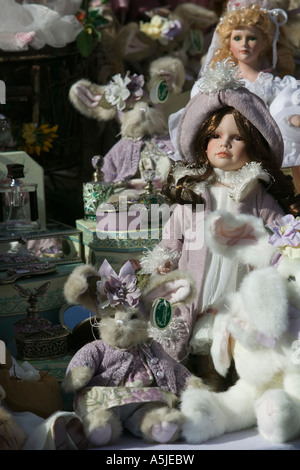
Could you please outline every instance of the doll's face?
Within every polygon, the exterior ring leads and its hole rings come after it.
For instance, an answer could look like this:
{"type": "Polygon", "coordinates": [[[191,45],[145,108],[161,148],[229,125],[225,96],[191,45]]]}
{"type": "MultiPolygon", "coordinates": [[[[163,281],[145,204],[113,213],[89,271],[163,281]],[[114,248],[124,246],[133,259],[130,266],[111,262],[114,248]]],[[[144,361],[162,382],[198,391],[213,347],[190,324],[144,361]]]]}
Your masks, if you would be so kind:
{"type": "Polygon", "coordinates": [[[262,33],[255,27],[241,27],[233,30],[230,37],[230,49],[235,58],[240,62],[250,65],[257,63],[260,57],[261,52],[265,49],[265,39],[262,33]]]}
{"type": "Polygon", "coordinates": [[[208,142],[206,153],[209,161],[213,167],[221,169],[225,171],[233,171],[242,168],[249,159],[246,150],[246,146],[239,132],[234,118],[232,114],[226,114],[216,129],[212,134],[208,142]]]}

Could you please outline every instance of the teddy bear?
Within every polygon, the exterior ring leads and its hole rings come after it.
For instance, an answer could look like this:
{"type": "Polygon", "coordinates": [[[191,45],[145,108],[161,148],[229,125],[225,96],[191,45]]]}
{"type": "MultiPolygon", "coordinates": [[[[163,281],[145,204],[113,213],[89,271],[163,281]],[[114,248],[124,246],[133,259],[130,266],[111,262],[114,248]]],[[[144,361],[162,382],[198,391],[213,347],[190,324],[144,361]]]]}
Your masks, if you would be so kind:
{"type": "Polygon", "coordinates": [[[94,326],[99,332],[100,339],[89,342],[76,352],[68,365],[62,387],[66,392],[75,392],[74,409],[81,419],[90,447],[98,447],[112,443],[118,439],[124,429],[148,442],[157,443],[173,443],[180,437],[183,415],[177,408],[179,394],[187,385],[195,382],[201,387],[201,379],[193,376],[185,367],[171,358],[158,342],[152,340],[149,334],[149,319],[159,328],[164,328],[172,314],[172,307],[188,301],[194,296],[195,288],[192,280],[183,273],[178,271],[165,276],[148,276],[140,278],[136,274],[136,262],[127,261],[120,267],[119,276],[105,259],[98,271],[91,265],[77,266],[64,285],[64,294],[69,303],[82,305],[94,313],[97,320],[94,326]]]}
{"type": "Polygon", "coordinates": [[[1,405],[1,401],[5,398],[6,394],[2,386],[0,386],[0,450],[21,450],[26,441],[26,435],[23,429],[19,425],[9,411],[1,405]]]}
{"type": "Polygon", "coordinates": [[[215,368],[224,377],[233,358],[238,377],[237,382],[225,392],[219,393],[191,387],[182,393],[180,408],[185,417],[182,433],[187,442],[198,444],[223,434],[257,426],[260,435],[270,442],[282,443],[300,437],[300,404],[299,397],[300,377],[299,342],[300,320],[300,260],[299,256],[300,238],[300,220],[291,214],[284,216],[281,221],[265,227],[261,219],[247,214],[236,215],[225,212],[220,212],[211,215],[207,222],[205,235],[210,249],[224,256],[235,256],[240,262],[252,267],[245,276],[238,290],[229,294],[220,302],[214,323],[211,353],[215,368]]]}
{"type": "MultiPolygon", "coordinates": [[[[6,394],[4,388],[0,385],[0,450],[21,450],[26,441],[27,437],[23,429],[18,424],[13,416],[7,408],[1,404],[1,401],[5,400],[6,394]]],[[[5,352],[5,363],[11,364],[9,352],[7,350],[5,352]]]]}
{"type": "Polygon", "coordinates": [[[197,76],[199,69],[201,56],[207,47],[206,42],[208,42],[206,38],[207,33],[211,27],[217,23],[218,18],[215,12],[210,8],[190,2],[183,2],[170,9],[170,5],[163,8],[148,8],[145,13],[144,18],[137,21],[130,20],[119,29],[115,36],[114,42],[122,57],[125,64],[138,73],[143,73],[148,67],[150,62],[158,58],[169,56],[180,58],[185,68],[186,73],[184,89],[190,89],[197,76]]]}
{"type": "Polygon", "coordinates": [[[115,74],[107,85],[98,85],[86,79],[82,79],[73,84],[69,92],[70,99],[75,108],[82,114],[91,119],[95,119],[100,122],[115,120],[120,123],[120,137],[117,141],[104,156],[102,169],[104,183],[122,183],[132,193],[131,197],[137,196],[143,192],[146,185],[147,176],[152,170],[154,183],[157,188],[161,188],[166,179],[174,157],[175,150],[168,131],[168,116],[165,110],[168,103],[181,92],[185,77],[184,67],[179,58],[165,57],[155,60],[150,64],[147,74],[147,80],[141,75],[127,73],[123,78],[120,74],[115,74]]]}

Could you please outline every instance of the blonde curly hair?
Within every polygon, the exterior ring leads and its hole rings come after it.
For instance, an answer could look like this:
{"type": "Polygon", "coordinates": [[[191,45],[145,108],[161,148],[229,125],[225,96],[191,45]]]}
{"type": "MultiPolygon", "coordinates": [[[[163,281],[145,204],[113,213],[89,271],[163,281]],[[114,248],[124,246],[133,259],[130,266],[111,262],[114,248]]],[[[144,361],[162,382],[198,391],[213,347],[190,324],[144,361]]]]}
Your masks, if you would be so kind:
{"type": "MultiPolygon", "coordinates": [[[[216,30],[218,34],[221,46],[216,52],[211,62],[212,66],[217,62],[229,58],[237,65],[237,61],[230,49],[230,41],[232,31],[241,27],[241,26],[257,28],[260,32],[265,40],[265,46],[261,54],[261,58],[266,60],[269,65],[272,64],[272,48],[275,31],[275,26],[266,10],[255,4],[250,7],[226,12],[221,18],[216,30]]],[[[277,73],[281,76],[293,73],[295,64],[294,63],[292,49],[285,35],[284,28],[281,26],[279,39],[277,43],[277,55],[278,53],[276,68],[277,73]]]]}

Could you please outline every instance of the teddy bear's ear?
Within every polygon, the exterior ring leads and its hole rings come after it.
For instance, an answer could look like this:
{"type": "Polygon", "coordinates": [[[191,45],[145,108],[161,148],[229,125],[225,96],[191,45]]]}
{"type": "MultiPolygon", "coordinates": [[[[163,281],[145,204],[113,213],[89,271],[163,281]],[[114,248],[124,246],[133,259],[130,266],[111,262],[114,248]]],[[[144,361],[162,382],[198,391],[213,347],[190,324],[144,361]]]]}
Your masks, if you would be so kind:
{"type": "Polygon", "coordinates": [[[211,251],[222,255],[226,257],[235,257],[242,263],[248,264],[258,268],[269,265],[273,256],[276,252],[276,248],[268,243],[268,233],[263,223],[263,219],[247,214],[240,214],[236,215],[225,211],[217,211],[208,215],[206,221],[204,234],[207,245],[211,251]]]}
{"type": "Polygon", "coordinates": [[[134,63],[153,57],[157,48],[156,42],[145,34],[139,30],[139,26],[136,22],[128,23],[121,28],[115,36],[114,43],[115,41],[115,48],[118,49],[122,58],[125,62],[134,63]]]}
{"type": "Polygon", "coordinates": [[[150,310],[152,304],[156,299],[161,298],[168,300],[173,307],[189,304],[195,298],[196,292],[195,281],[186,272],[175,270],[171,272],[163,275],[158,274],[150,276],[149,280],[142,293],[141,299],[147,310],[150,310]]]}
{"type": "Polygon", "coordinates": [[[173,14],[171,14],[171,18],[178,18],[183,24],[185,30],[196,27],[200,29],[205,29],[217,23],[218,22],[218,18],[215,12],[207,8],[188,2],[177,5],[175,9],[173,14]]]}
{"type": "Polygon", "coordinates": [[[150,64],[148,69],[149,79],[147,82],[147,89],[151,94],[151,91],[155,85],[156,82],[161,79],[165,79],[168,86],[169,95],[176,95],[182,92],[183,86],[185,82],[185,69],[182,61],[178,58],[170,56],[164,56],[152,61],[150,64]]]}
{"type": "Polygon", "coordinates": [[[271,266],[252,271],[244,278],[240,287],[240,291],[243,307],[243,311],[247,313],[248,318],[246,319],[250,324],[254,325],[259,334],[267,338],[279,338],[288,328],[288,295],[284,280],[276,268],[271,266]]]}
{"type": "Polygon", "coordinates": [[[74,107],[83,115],[89,118],[98,120],[99,121],[107,121],[116,118],[116,109],[111,106],[106,100],[104,95],[106,86],[104,85],[99,85],[92,83],[86,79],[81,79],[72,85],[69,91],[69,98],[74,107]]]}
{"type": "Polygon", "coordinates": [[[232,357],[230,338],[228,323],[229,321],[229,317],[228,312],[219,312],[215,317],[213,329],[213,340],[211,348],[211,354],[215,368],[221,376],[225,377],[230,366],[232,357]]]}
{"type": "Polygon", "coordinates": [[[93,266],[89,265],[82,266],[77,266],[68,278],[64,286],[64,296],[66,300],[69,304],[80,305],[91,311],[96,314],[98,313],[96,302],[96,284],[101,278],[97,270],[93,266]]]}

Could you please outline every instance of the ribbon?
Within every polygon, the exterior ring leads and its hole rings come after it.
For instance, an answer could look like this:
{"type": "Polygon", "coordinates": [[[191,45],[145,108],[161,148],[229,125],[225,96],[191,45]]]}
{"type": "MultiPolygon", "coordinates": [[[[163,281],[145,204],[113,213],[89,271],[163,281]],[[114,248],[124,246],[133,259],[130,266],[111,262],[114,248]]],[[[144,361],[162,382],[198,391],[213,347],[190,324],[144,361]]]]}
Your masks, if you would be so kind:
{"type": "Polygon", "coordinates": [[[107,260],[105,259],[99,269],[99,274],[102,280],[97,282],[97,298],[99,307],[103,309],[108,306],[116,306],[120,304],[128,308],[134,307],[138,305],[141,292],[137,285],[137,280],[134,269],[129,260],[122,266],[118,276],[117,274],[107,260]]]}
{"type": "Polygon", "coordinates": [[[275,32],[273,42],[273,58],[272,65],[273,69],[275,69],[277,61],[277,43],[279,36],[279,28],[285,24],[288,20],[288,16],[286,12],[284,10],[280,9],[273,9],[271,10],[267,10],[269,17],[274,24],[275,26],[275,32]],[[279,16],[282,15],[283,19],[280,23],[279,21],[279,16]]]}

